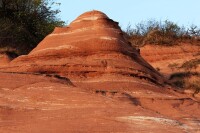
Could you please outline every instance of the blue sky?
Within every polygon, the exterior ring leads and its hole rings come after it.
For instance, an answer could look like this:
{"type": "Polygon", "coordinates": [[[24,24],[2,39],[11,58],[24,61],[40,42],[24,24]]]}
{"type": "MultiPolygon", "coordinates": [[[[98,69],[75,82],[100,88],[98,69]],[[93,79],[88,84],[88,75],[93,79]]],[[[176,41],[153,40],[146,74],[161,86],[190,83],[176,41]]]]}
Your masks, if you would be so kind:
{"type": "Polygon", "coordinates": [[[68,22],[68,24],[77,17],[81,14],[87,11],[94,10],[99,10],[105,13],[112,19],[119,22],[120,26],[122,26],[122,28],[126,28],[128,24],[134,25],[142,21],[148,20],[150,19],[154,19],[159,21],[166,20],[166,19],[174,22],[180,25],[188,26],[192,24],[194,24],[198,26],[200,26],[200,0],[57,0],[55,1],[61,3],[60,7],[58,8],[62,11],[59,15],[59,17],[63,20],[68,22]]]}

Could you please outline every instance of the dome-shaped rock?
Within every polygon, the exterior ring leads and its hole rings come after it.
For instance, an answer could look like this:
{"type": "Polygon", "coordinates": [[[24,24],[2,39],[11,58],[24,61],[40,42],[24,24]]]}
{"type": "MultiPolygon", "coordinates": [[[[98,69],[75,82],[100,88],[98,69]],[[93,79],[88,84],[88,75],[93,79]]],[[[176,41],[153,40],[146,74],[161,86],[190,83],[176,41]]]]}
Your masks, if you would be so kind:
{"type": "Polygon", "coordinates": [[[125,39],[122,31],[118,25],[118,23],[109,18],[103,13],[99,11],[91,11],[85,13],[81,15],[69,25],[66,27],[61,28],[57,28],[41,42],[40,42],[36,48],[32,50],[29,54],[25,56],[21,56],[11,62],[9,68],[5,69],[7,71],[39,73],[57,74],[68,77],[91,78],[100,77],[103,75],[108,75],[112,77],[115,75],[122,75],[117,79],[122,80],[124,76],[129,77],[133,77],[139,79],[144,79],[149,81],[158,84],[163,84],[164,80],[162,76],[142,58],[135,48],[132,47],[129,42],[125,39]]]}

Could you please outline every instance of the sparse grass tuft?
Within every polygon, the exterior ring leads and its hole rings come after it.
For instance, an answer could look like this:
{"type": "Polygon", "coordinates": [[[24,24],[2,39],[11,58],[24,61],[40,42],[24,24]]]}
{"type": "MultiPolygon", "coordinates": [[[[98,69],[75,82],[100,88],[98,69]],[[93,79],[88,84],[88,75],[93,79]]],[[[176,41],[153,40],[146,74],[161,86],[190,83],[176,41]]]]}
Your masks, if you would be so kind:
{"type": "Polygon", "coordinates": [[[171,68],[172,71],[174,71],[174,69],[178,67],[178,64],[176,63],[171,63],[173,64],[169,64],[168,67],[171,68]]]}
{"type": "Polygon", "coordinates": [[[9,56],[9,57],[13,59],[19,56],[20,55],[18,50],[17,50],[13,48],[7,47],[3,47],[5,48],[0,48],[0,54],[5,54],[9,56]]]}
{"type": "Polygon", "coordinates": [[[170,77],[169,79],[171,83],[174,87],[177,87],[184,90],[193,90],[194,94],[195,94],[200,92],[200,73],[196,72],[187,71],[185,72],[173,73],[170,77]]]}
{"type": "Polygon", "coordinates": [[[199,64],[200,66],[200,59],[192,59],[192,60],[184,62],[181,67],[182,68],[183,68],[188,71],[193,70],[191,69],[195,69],[195,71],[198,66],[199,64]]]}
{"type": "Polygon", "coordinates": [[[20,52],[18,50],[10,47],[2,47],[4,48],[0,48],[0,53],[14,53],[18,54],[20,52]]]}
{"type": "Polygon", "coordinates": [[[191,76],[191,77],[186,79],[185,84],[185,88],[187,88],[193,90],[194,90],[194,94],[199,93],[200,91],[200,76],[191,76]]]}

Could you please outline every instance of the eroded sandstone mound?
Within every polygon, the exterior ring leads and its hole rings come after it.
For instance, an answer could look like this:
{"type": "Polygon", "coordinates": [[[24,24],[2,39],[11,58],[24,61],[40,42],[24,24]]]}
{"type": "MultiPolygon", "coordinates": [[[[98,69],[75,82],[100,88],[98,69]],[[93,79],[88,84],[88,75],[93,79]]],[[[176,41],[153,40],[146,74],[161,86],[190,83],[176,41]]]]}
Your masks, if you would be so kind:
{"type": "Polygon", "coordinates": [[[162,86],[165,81],[162,76],[143,59],[135,49],[131,47],[124,37],[122,32],[117,23],[110,19],[104,14],[98,11],[92,11],[83,14],[74,21],[68,27],[60,28],[56,28],[54,32],[46,37],[29,55],[21,56],[14,60],[6,66],[0,68],[0,133],[55,133],[55,131],[61,133],[74,133],[79,132],[88,133],[92,132],[115,133],[147,133],[151,132],[158,133],[170,133],[174,132],[179,133],[196,133],[200,131],[199,125],[200,117],[200,105],[199,100],[192,96],[175,90],[169,86],[162,86]]]}
{"type": "Polygon", "coordinates": [[[163,84],[164,80],[162,76],[141,57],[137,51],[137,50],[130,46],[129,42],[124,38],[122,31],[116,22],[107,17],[104,13],[97,11],[91,11],[85,13],[81,15],[76,19],[68,26],[63,28],[56,28],[53,33],[49,35],[34,49],[33,49],[29,55],[20,57],[11,62],[9,68],[4,68],[4,71],[20,72],[43,73],[54,74],[58,74],[66,77],[75,78],[85,78],[83,77],[90,78],[98,77],[104,75],[112,75],[112,79],[120,80],[123,79],[122,77],[118,79],[115,75],[121,75],[127,77],[135,77],[138,79],[144,79],[150,82],[158,84],[163,84]]]}

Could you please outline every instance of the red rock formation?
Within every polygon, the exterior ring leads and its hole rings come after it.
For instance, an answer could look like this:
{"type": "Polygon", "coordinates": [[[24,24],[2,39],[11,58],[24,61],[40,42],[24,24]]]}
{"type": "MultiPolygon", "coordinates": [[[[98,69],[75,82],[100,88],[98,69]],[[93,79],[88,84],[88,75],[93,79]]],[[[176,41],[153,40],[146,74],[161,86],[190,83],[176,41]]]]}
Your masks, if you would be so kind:
{"type": "Polygon", "coordinates": [[[129,43],[123,36],[123,32],[118,25],[118,23],[108,18],[104,13],[97,11],[90,11],[92,12],[87,12],[81,15],[68,26],[63,28],[56,28],[53,33],[47,36],[29,55],[20,57],[11,62],[10,67],[5,71],[23,72],[46,73],[57,74],[62,75],[66,77],[87,77],[85,78],[94,77],[110,74],[113,75],[120,75],[136,77],[143,79],[145,79],[158,84],[163,84],[164,80],[161,75],[150,66],[129,43]]]}
{"type": "MultiPolygon", "coordinates": [[[[181,45],[169,47],[165,46],[159,46],[151,45],[147,45],[141,48],[141,54],[144,59],[149,62],[152,66],[156,68],[160,68],[161,72],[166,73],[172,73],[170,67],[167,65],[172,64],[177,64],[178,68],[179,67],[185,62],[189,60],[200,58],[200,46],[196,45],[186,44],[181,44],[181,45]]],[[[179,69],[180,71],[180,68],[179,69]]]]}
{"type": "Polygon", "coordinates": [[[55,131],[59,133],[90,132],[122,132],[127,133],[140,132],[145,133],[149,132],[160,133],[173,133],[171,132],[183,133],[187,132],[196,133],[200,130],[199,126],[200,116],[199,110],[200,106],[199,100],[192,96],[177,92],[170,88],[160,86],[157,84],[163,84],[164,80],[161,75],[150,66],[137,52],[134,48],[130,47],[128,42],[123,38],[123,34],[117,23],[110,19],[103,13],[96,11],[84,13],[67,27],[63,28],[56,28],[54,32],[45,38],[29,55],[22,56],[12,61],[7,67],[0,67],[0,133],[55,133],[55,131]]]}

